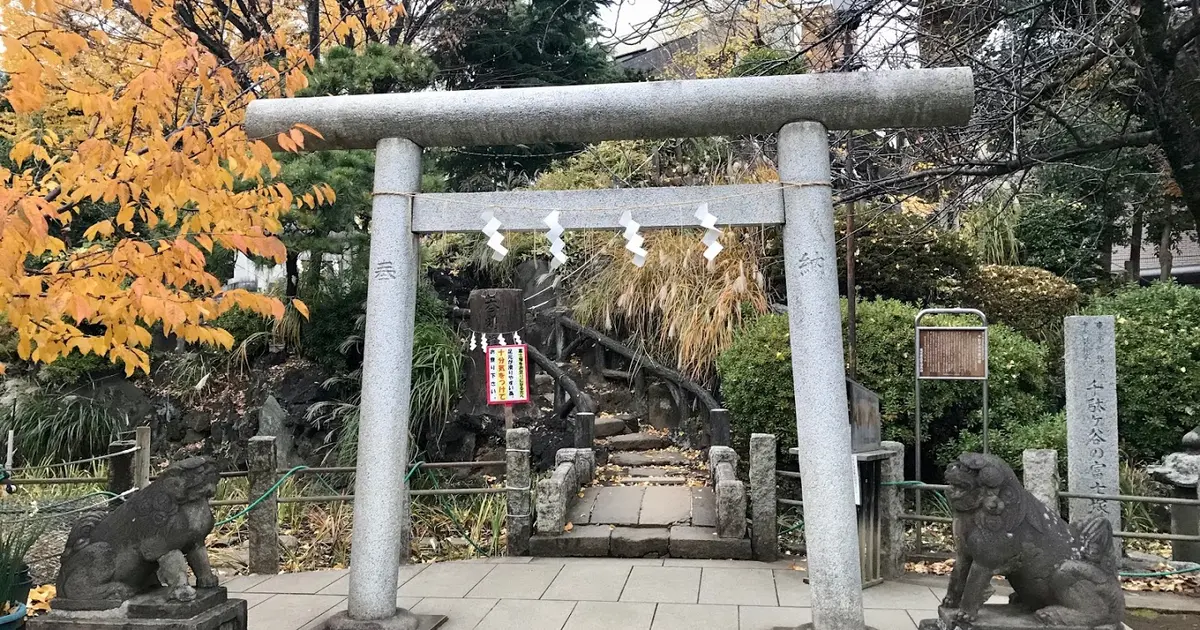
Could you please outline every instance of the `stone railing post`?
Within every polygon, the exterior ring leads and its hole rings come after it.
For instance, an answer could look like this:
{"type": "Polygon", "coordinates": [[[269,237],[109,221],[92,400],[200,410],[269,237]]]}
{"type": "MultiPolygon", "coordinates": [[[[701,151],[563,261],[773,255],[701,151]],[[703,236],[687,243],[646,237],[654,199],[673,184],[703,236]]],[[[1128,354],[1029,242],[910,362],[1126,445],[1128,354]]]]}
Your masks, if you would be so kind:
{"type": "Polygon", "coordinates": [[[535,525],[538,534],[547,535],[562,535],[566,523],[567,505],[579,487],[576,472],[576,464],[573,454],[569,460],[558,463],[550,477],[539,481],[537,487],[537,517],[535,525]]]}
{"type": "Polygon", "coordinates": [[[1058,471],[1057,451],[1053,449],[1027,449],[1022,453],[1023,476],[1023,482],[1026,489],[1050,509],[1053,514],[1061,515],[1058,493],[1060,485],[1058,471]]]}
{"type": "Polygon", "coordinates": [[[574,447],[590,449],[594,448],[595,422],[595,414],[588,412],[578,412],[575,414],[574,435],[574,447]]]}
{"type": "Polygon", "coordinates": [[[746,505],[747,501],[745,487],[742,481],[737,478],[737,454],[732,448],[723,446],[714,446],[709,449],[710,472],[714,485],[714,491],[716,502],[716,525],[718,536],[722,538],[743,538],[746,533],[746,505]]]}
{"type": "Polygon", "coordinates": [[[904,445],[898,442],[884,441],[880,446],[885,450],[892,451],[890,455],[881,462],[881,481],[883,485],[880,491],[881,552],[882,576],[885,580],[903,577],[905,557],[904,540],[905,536],[904,523],[901,519],[904,502],[904,445]]]}
{"type": "Polygon", "coordinates": [[[724,409],[714,409],[709,411],[709,416],[711,435],[711,441],[712,445],[721,446],[731,446],[731,422],[729,410],[724,409]]]}
{"type": "Polygon", "coordinates": [[[530,454],[531,438],[530,431],[524,427],[506,430],[506,465],[508,556],[528,556],[532,526],[531,505],[531,487],[530,454]]]}
{"type": "Polygon", "coordinates": [[[754,433],[750,439],[750,469],[751,537],[754,556],[759,561],[770,562],[779,558],[778,538],[776,462],[777,440],[775,435],[754,433]]]}
{"type": "MultiPolygon", "coordinates": [[[[278,502],[276,493],[272,492],[250,511],[247,517],[249,540],[249,569],[252,574],[273,575],[279,573],[278,502]]],[[[249,489],[248,495],[251,501],[266,494],[278,480],[275,440],[274,436],[256,436],[250,438],[248,451],[249,489]]]]}
{"type": "Polygon", "coordinates": [[[109,451],[110,457],[108,463],[108,480],[107,491],[114,494],[119,495],[134,487],[135,474],[135,461],[137,452],[122,453],[131,449],[137,445],[136,441],[130,440],[118,440],[109,444],[109,451]],[[112,454],[123,453],[119,455],[112,454]]]}

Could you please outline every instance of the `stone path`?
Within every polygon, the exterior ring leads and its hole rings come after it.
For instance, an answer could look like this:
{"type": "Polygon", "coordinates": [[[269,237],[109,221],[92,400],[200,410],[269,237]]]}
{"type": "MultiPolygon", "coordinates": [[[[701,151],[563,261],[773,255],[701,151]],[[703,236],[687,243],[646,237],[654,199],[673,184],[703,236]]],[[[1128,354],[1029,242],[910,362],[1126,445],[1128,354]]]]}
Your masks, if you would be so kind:
{"type": "MultiPolygon", "coordinates": [[[[774,562],[671,559],[559,558],[500,558],[401,566],[397,604],[420,613],[448,615],[444,630],[767,630],[780,626],[794,626],[811,621],[810,592],[803,569],[786,561],[774,562]]],[[[243,576],[224,581],[232,596],[248,600],[251,630],[316,630],[325,619],[346,607],[349,571],[337,570],[269,576],[243,576]]],[[[918,620],[932,617],[946,587],[947,578],[911,574],[904,579],[863,590],[866,623],[877,630],[915,630],[918,620]]],[[[1172,594],[1126,592],[1127,609],[1151,609],[1174,612],[1199,612],[1200,599],[1172,594]]],[[[1004,603],[1010,590],[997,584],[995,602],[1004,603]]]]}
{"type": "MultiPolygon", "coordinates": [[[[445,630],[731,630],[766,630],[779,626],[794,626],[811,621],[809,587],[803,580],[806,574],[787,563],[673,559],[494,558],[486,560],[401,566],[397,603],[420,613],[449,615],[445,630]]],[[[346,607],[348,571],[325,571],[271,576],[241,576],[226,583],[232,595],[249,600],[249,627],[255,630],[315,630],[323,620],[346,607]]],[[[920,584],[889,583],[864,591],[868,624],[879,630],[916,630],[915,620],[932,615],[939,599],[932,588],[920,584]]]]}

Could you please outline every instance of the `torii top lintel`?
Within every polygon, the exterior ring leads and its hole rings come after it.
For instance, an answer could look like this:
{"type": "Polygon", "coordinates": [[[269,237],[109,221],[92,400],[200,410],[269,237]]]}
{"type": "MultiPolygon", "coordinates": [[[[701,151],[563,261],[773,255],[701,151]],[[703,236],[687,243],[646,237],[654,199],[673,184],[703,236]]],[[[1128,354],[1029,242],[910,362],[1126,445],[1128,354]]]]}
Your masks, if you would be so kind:
{"type": "Polygon", "coordinates": [[[248,105],[246,121],[247,136],[273,142],[299,122],[317,130],[325,139],[307,136],[304,149],[371,149],[384,137],[406,138],[422,146],[470,146],[738,135],[776,132],[785,124],[802,120],[817,121],[829,129],[863,129],[965,125],[974,106],[972,73],[968,68],[949,68],[604,84],[463,91],[448,91],[257,100],[248,105]]]}

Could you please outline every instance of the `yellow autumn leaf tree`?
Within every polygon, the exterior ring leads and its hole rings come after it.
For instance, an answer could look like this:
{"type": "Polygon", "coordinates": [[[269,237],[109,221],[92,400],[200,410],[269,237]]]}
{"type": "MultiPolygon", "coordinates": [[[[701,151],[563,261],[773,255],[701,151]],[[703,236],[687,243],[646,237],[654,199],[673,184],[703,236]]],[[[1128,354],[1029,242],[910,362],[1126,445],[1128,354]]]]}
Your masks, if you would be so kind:
{"type": "MultiPolygon", "coordinates": [[[[304,72],[313,62],[305,19],[306,1],[229,3],[219,0],[14,0],[0,6],[3,46],[0,68],[9,76],[0,98],[12,107],[3,129],[11,142],[10,167],[0,169],[0,310],[19,334],[18,354],[24,359],[48,363],[73,351],[98,354],[124,366],[127,374],[149,369],[148,348],[155,325],[190,342],[230,348],[234,339],[212,321],[234,306],[273,318],[282,316],[285,306],[273,297],[240,290],[224,290],[220,280],[204,269],[206,257],[216,246],[282,262],[286,252],[279,238],[281,215],[298,206],[332,198],[332,190],[298,196],[272,179],[281,169],[264,142],[247,137],[242,126],[246,104],[254,98],[288,96],[306,85],[304,72]]],[[[376,2],[366,9],[339,13],[332,1],[319,28],[323,37],[350,38],[357,32],[381,29],[401,9],[376,2]]],[[[288,135],[292,146],[318,131],[305,128],[288,135]]]]}

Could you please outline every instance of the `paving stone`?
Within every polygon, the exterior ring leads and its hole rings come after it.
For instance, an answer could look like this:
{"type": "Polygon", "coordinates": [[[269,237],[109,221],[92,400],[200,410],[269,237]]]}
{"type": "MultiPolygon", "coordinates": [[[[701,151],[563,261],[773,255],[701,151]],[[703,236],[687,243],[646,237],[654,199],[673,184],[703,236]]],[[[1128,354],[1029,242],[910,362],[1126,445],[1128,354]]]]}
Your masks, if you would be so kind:
{"type": "Polygon", "coordinates": [[[808,573],[804,571],[786,570],[775,570],[774,575],[778,602],[780,606],[791,607],[811,607],[811,590],[810,585],[804,583],[804,579],[808,577],[808,573]]]}
{"type": "Polygon", "coordinates": [[[701,586],[698,602],[702,604],[726,604],[774,606],[778,604],[773,575],[771,569],[741,569],[703,568],[701,586]]]}
{"type": "Polygon", "coordinates": [[[670,556],[676,558],[750,559],[752,555],[749,539],[718,538],[716,528],[676,525],[671,528],[669,548],[670,556]]]}
{"type": "Polygon", "coordinates": [[[592,510],[590,522],[594,524],[637,525],[642,504],[645,488],[641,487],[602,487],[600,491],[592,510]]]}
{"type": "Polygon", "coordinates": [[[257,630],[296,630],[345,601],[343,596],[324,596],[312,594],[278,594],[261,603],[248,611],[247,627],[257,630]]]}
{"type": "Polygon", "coordinates": [[[645,488],[641,509],[638,521],[639,525],[669,525],[689,522],[691,514],[691,489],[684,487],[659,487],[654,486],[645,488]]]}
{"type": "Polygon", "coordinates": [[[607,446],[613,451],[641,451],[664,448],[672,444],[666,436],[640,432],[631,434],[613,436],[607,440],[607,446]]]}
{"type": "Polygon", "coordinates": [[[472,630],[498,602],[498,600],[481,599],[435,598],[425,598],[410,609],[414,613],[426,615],[444,615],[448,617],[448,621],[437,630],[472,630]]]}
{"type": "Polygon", "coordinates": [[[649,630],[655,614],[655,603],[598,602],[581,601],[576,605],[563,630],[649,630]]]}
{"type": "Polygon", "coordinates": [[[779,607],[747,606],[739,606],[739,630],[774,630],[778,628],[794,628],[812,621],[812,612],[810,608],[779,607]]]}
{"type": "Polygon", "coordinates": [[[491,571],[499,566],[482,563],[464,563],[446,562],[432,564],[400,588],[398,594],[405,597],[462,597],[491,571]]]}
{"type": "Polygon", "coordinates": [[[582,490],[583,497],[577,496],[571,500],[567,513],[567,521],[576,525],[585,525],[590,523],[590,516],[601,488],[597,487],[589,487],[582,490]]]}
{"type": "MultiPolygon", "coordinates": [[[[697,603],[701,570],[697,568],[669,567],[644,567],[634,566],[619,601],[682,603],[697,603]]],[[[705,627],[702,624],[694,627],[705,627]]]]}
{"type": "Polygon", "coordinates": [[[268,579],[245,589],[245,592],[295,594],[314,594],[347,575],[347,571],[313,571],[315,572],[288,573],[272,576],[268,579]]]}
{"type": "Polygon", "coordinates": [[[534,556],[553,557],[607,556],[609,551],[609,542],[612,529],[607,525],[584,525],[573,527],[571,531],[556,535],[535,535],[530,538],[530,551],[534,556]]]}
{"type": "Polygon", "coordinates": [[[539,599],[560,571],[560,567],[552,565],[514,565],[498,565],[468,593],[465,597],[477,597],[507,599],[539,599]]]}
{"type": "Polygon", "coordinates": [[[242,592],[247,592],[250,588],[267,580],[275,576],[267,575],[235,575],[225,577],[221,579],[221,585],[226,587],[229,593],[242,592]]]}
{"type": "Polygon", "coordinates": [[[863,608],[880,609],[936,609],[940,603],[939,597],[929,588],[925,586],[895,582],[885,582],[876,586],[863,590],[863,608]]]}
{"type": "Polygon", "coordinates": [[[913,622],[906,610],[864,610],[864,620],[866,625],[876,630],[916,630],[917,626],[913,622]]]}
{"type": "MultiPolygon", "coordinates": [[[[349,571],[343,571],[345,576],[337,580],[317,593],[319,594],[326,595],[348,595],[349,587],[349,571]]],[[[398,589],[406,583],[430,565],[426,564],[412,564],[408,565],[400,565],[398,572],[398,589]]]]}
{"type": "Polygon", "coordinates": [[[478,630],[560,630],[571,614],[577,602],[571,601],[550,601],[500,600],[475,627],[478,630]]]}
{"type": "Polygon", "coordinates": [[[624,420],[618,417],[612,416],[602,416],[595,419],[594,428],[594,436],[597,438],[603,438],[618,435],[626,432],[628,428],[624,420]]]}
{"type": "Polygon", "coordinates": [[[716,527],[716,506],[715,493],[711,487],[703,487],[701,488],[692,488],[692,525],[699,527],[716,527]]]}
{"type": "Polygon", "coordinates": [[[609,464],[634,467],[655,466],[684,466],[689,462],[683,455],[674,451],[652,450],[650,451],[625,451],[610,453],[609,458],[609,464]]]}
{"type": "Polygon", "coordinates": [[[613,602],[618,601],[627,581],[631,568],[628,563],[576,563],[564,565],[541,599],[584,600],[608,601],[613,602]]]}
{"type": "Polygon", "coordinates": [[[622,558],[660,557],[667,555],[669,546],[669,529],[664,527],[618,527],[613,530],[610,545],[610,556],[622,558]]]}
{"type": "Polygon", "coordinates": [[[660,604],[656,611],[654,623],[650,626],[652,630],[693,630],[700,628],[707,630],[738,630],[739,624],[738,606],[712,605],[696,605],[660,604]]]}
{"type": "Polygon", "coordinates": [[[228,593],[228,599],[241,599],[246,601],[248,610],[261,603],[274,596],[274,594],[262,593],[228,593]]]}

